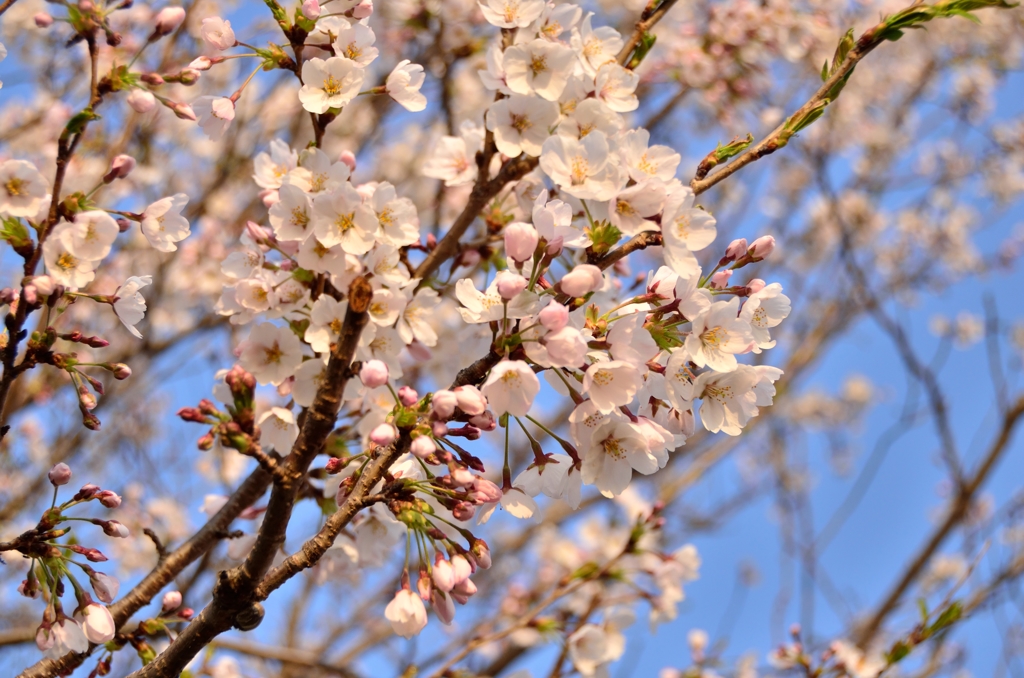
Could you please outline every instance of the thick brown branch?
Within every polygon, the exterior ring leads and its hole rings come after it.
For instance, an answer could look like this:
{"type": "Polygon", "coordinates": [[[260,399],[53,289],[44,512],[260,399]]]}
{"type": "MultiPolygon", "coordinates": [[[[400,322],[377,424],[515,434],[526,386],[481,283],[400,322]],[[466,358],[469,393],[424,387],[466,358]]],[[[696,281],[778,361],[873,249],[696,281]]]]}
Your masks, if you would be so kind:
{"type": "Polygon", "coordinates": [[[222,571],[214,588],[212,601],[155,660],[133,675],[141,677],[177,676],[192,659],[218,635],[233,627],[248,630],[257,626],[262,617],[262,609],[255,596],[257,587],[284,543],[286,531],[298,493],[312,460],[322,451],[325,440],[333,429],[341,403],[345,385],[352,374],[352,361],[360,337],[369,319],[368,312],[373,290],[365,278],[359,277],[350,285],[347,311],[337,344],[333,348],[323,381],[311,406],[305,411],[299,436],[283,466],[283,480],[274,484],[263,521],[252,549],[243,564],[229,572],[222,571]]]}

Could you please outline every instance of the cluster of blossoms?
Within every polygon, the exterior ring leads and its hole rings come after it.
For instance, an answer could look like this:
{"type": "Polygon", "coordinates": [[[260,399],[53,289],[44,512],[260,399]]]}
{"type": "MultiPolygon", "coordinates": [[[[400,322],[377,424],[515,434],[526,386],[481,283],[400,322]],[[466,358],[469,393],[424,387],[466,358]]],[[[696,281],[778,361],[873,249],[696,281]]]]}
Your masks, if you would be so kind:
{"type": "Polygon", "coordinates": [[[118,595],[119,583],[116,578],[93,569],[88,563],[106,562],[108,558],[98,549],[81,544],[71,533],[71,527],[60,525],[72,521],[87,522],[100,527],[105,535],[116,538],[128,538],[129,530],[119,521],[68,515],[68,510],[95,500],[105,508],[114,509],[121,505],[121,496],[92,484],[86,484],[69,500],[57,505],[58,488],[70,482],[72,471],[65,463],[59,463],[49,471],[48,478],[54,489],[53,501],[35,527],[9,542],[0,543],[0,551],[12,551],[20,553],[32,562],[18,590],[26,598],[41,599],[47,603],[35,638],[37,646],[50,657],[60,657],[70,651],[83,653],[90,643],[105,643],[113,639],[116,627],[110,612],[103,603],[112,603],[118,595]],[[73,588],[76,605],[70,617],[66,614],[63,602],[68,583],[73,588]],[[76,577],[74,572],[79,570],[88,578],[92,593],[76,577]]]}
{"type": "MultiPolygon", "coordinates": [[[[341,505],[373,451],[409,436],[409,451],[389,469],[388,505],[378,504],[356,521],[355,540],[341,534],[327,561],[332,570],[379,564],[409,529],[421,562],[416,595],[406,570],[401,591],[385,612],[399,634],[408,636],[424,628],[426,600],[445,624],[474,591],[471,572],[491,563],[486,543],[468,531],[469,520],[486,521],[498,505],[516,518],[532,518],[540,494],[578,507],[585,484],[612,498],[627,490],[634,471],[649,475],[666,466],[670,454],[694,433],[696,404],[705,429],[736,436],[761,407],[771,404],[780,369],[739,363],[737,357],[774,347],[770,332],[790,313],[790,303],[777,283],[731,281],[735,271],[766,258],[775,247],[772,237],[732,241],[713,270],[703,275],[695,253],[716,240],[715,218],[695,204],[695,194],[674,177],[681,157],[667,146],[652,146],[644,129],[626,129],[623,113],[636,109],[636,75],[615,60],[624,40],[613,28],[595,28],[577,5],[549,5],[539,1],[481,5],[487,20],[503,29],[502,39],[491,46],[483,81],[497,93],[484,118],[486,130],[466,124],[460,137],[442,137],[423,172],[452,186],[479,179],[474,154],[491,138],[496,148],[495,163],[520,157],[536,168],[511,188],[512,208],[499,198],[487,220],[503,233],[504,257],[491,255],[498,272],[480,292],[470,271],[453,286],[466,333],[490,327],[492,360],[484,379],[425,395],[400,384],[407,358],[425,359],[438,342],[439,309],[452,301],[415,274],[412,256],[432,253],[437,241],[422,242],[417,209],[388,182],[352,183],[356,157],[344,151],[336,160],[317,147],[296,152],[278,140],[256,158],[254,179],[269,210],[269,226],[248,222],[239,248],[223,262],[227,283],[216,309],[236,324],[253,324],[236,353],[239,362],[214,393],[231,411],[222,415],[209,400],[181,416],[214,426],[199,444],[207,450],[216,440],[250,455],[255,446],[287,453],[300,434],[294,407],[310,408],[325,377],[330,356],[342,341],[355,340],[360,375],[344,388],[342,416],[352,421],[340,445],[357,445],[358,453],[332,453],[325,492],[341,505]],[[658,236],[667,265],[649,273],[644,290],[630,292],[600,261],[624,237],[658,236]],[[541,390],[540,373],[558,395],[573,399],[568,441],[529,414],[541,390]],[[506,457],[500,485],[484,477],[486,464],[454,441],[475,439],[505,427],[506,457]],[[369,282],[368,323],[355,339],[345,337],[350,287],[358,280],[369,282]],[[239,383],[273,385],[289,403],[253,416],[250,394],[239,400],[239,383]],[[532,445],[533,462],[514,475],[506,460],[513,419],[532,445]],[[561,453],[546,453],[528,425],[560,447],[561,453]]],[[[341,24],[318,25],[336,56],[306,61],[300,97],[306,109],[318,114],[345,104],[361,85],[360,59],[374,58],[370,28],[332,16],[341,24]]],[[[484,257],[467,247],[457,259],[459,269],[479,267],[484,257]]]]}

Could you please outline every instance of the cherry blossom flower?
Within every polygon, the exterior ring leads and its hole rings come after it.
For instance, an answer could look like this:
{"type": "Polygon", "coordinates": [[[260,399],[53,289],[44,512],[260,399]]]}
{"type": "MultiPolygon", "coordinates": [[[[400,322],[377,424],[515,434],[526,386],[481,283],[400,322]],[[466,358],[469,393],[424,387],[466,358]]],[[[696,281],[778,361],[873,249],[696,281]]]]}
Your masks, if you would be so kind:
{"type": "Polygon", "coordinates": [[[244,344],[238,361],[245,370],[251,373],[259,383],[278,385],[293,374],[302,361],[302,346],[297,336],[289,329],[264,322],[254,326],[244,344]]]}
{"type": "Polygon", "coordinates": [[[283,177],[289,172],[297,167],[298,154],[283,141],[279,139],[275,139],[270,142],[269,152],[262,152],[256,155],[254,162],[254,171],[253,178],[256,184],[262,188],[269,189],[276,189],[281,187],[283,177]]]}
{"type": "Polygon", "coordinates": [[[379,53],[377,48],[373,46],[375,42],[375,35],[372,29],[359,22],[350,24],[347,28],[342,28],[338,33],[333,45],[336,56],[347,58],[363,67],[367,66],[375,60],[379,53]]]}
{"type": "Polygon", "coordinates": [[[336,189],[317,196],[314,201],[314,232],[318,241],[327,248],[339,244],[344,252],[358,256],[367,253],[374,245],[379,225],[376,215],[371,207],[362,203],[361,197],[349,183],[336,189]]]}
{"type": "Polygon", "coordinates": [[[634,470],[644,474],[655,473],[660,467],[658,460],[650,453],[647,438],[638,426],[618,416],[605,418],[593,431],[589,447],[584,456],[581,471],[583,484],[594,485],[607,497],[619,496],[628,486],[634,470]]]}
{"type": "Polygon", "coordinates": [[[385,617],[390,623],[395,634],[408,638],[419,634],[427,624],[427,615],[423,601],[418,595],[407,589],[402,589],[397,592],[395,596],[385,609],[385,617]]]}
{"type": "Polygon", "coordinates": [[[699,374],[694,382],[693,391],[696,397],[701,398],[700,418],[705,428],[712,433],[722,432],[732,436],[738,436],[749,419],[757,415],[756,394],[753,390],[759,379],[758,373],[752,369],[738,369],[732,372],[723,372],[707,371],[699,374]]]}
{"type": "Polygon", "coordinates": [[[484,293],[475,288],[471,279],[461,279],[456,284],[456,296],[463,306],[458,309],[466,323],[481,323],[499,320],[506,316],[512,320],[535,314],[538,303],[537,295],[526,291],[511,301],[507,302],[507,308],[497,289],[497,282],[493,281],[484,293]]]}
{"type": "Polygon", "coordinates": [[[235,106],[231,99],[224,97],[202,96],[192,103],[192,108],[196,115],[198,123],[209,137],[215,141],[220,140],[235,116],[235,106]]]}
{"type": "Polygon", "coordinates": [[[144,276],[131,276],[114,293],[113,309],[118,318],[134,337],[142,339],[142,335],[135,326],[144,319],[147,306],[144,298],[139,291],[143,287],[150,285],[152,281],[152,276],[146,275],[144,276]]]}
{"type": "Polygon", "coordinates": [[[20,160],[9,160],[0,165],[0,214],[16,217],[34,218],[39,212],[43,202],[48,197],[49,186],[47,181],[31,162],[20,160]]]}
{"type": "Polygon", "coordinates": [[[510,47],[504,52],[503,61],[506,81],[511,92],[524,95],[535,94],[549,101],[557,101],[564,90],[575,62],[575,55],[572,50],[562,45],[546,40],[538,39],[510,47]]]}
{"type": "Polygon", "coordinates": [[[37,645],[42,649],[46,648],[45,657],[52,659],[57,659],[70,652],[77,653],[82,653],[89,649],[89,641],[80,625],[72,619],[65,618],[56,622],[48,628],[41,627],[36,638],[37,645]]]}
{"type": "Polygon", "coordinates": [[[54,281],[72,290],[77,290],[91,282],[95,276],[96,261],[77,256],[74,252],[74,234],[72,225],[67,223],[60,223],[51,232],[43,244],[43,257],[47,272],[54,281]]]}
{"type": "Polygon", "coordinates": [[[692,320],[692,329],[685,342],[685,346],[691,360],[699,367],[706,366],[721,373],[736,370],[737,362],[735,355],[750,351],[753,347],[754,341],[750,325],[746,320],[739,318],[739,299],[734,297],[729,302],[715,302],[709,309],[692,320]]]}
{"type": "Polygon", "coordinates": [[[887,667],[888,662],[882,654],[878,652],[865,653],[848,641],[842,640],[836,640],[831,643],[830,648],[835,657],[836,663],[841,665],[850,678],[876,678],[887,667]]]}
{"type": "Polygon", "coordinates": [[[656,229],[656,224],[649,218],[661,213],[666,199],[666,190],[664,185],[659,179],[648,179],[622,190],[612,199],[609,211],[609,221],[621,231],[623,235],[632,236],[646,230],[656,229]]]}
{"type": "Polygon", "coordinates": [[[298,437],[299,431],[294,414],[291,410],[279,407],[273,407],[262,415],[257,422],[260,428],[260,444],[265,449],[272,448],[282,454],[287,454],[298,437]]]}
{"type": "Polygon", "coordinates": [[[313,217],[313,202],[306,192],[293,185],[282,185],[279,190],[280,200],[269,209],[269,221],[274,230],[275,236],[281,241],[305,241],[311,231],[310,225],[313,217]]]}
{"type": "Polygon", "coordinates": [[[623,405],[630,403],[642,384],[642,377],[636,367],[624,361],[613,360],[595,363],[584,373],[582,392],[589,395],[594,404],[601,413],[608,413],[623,405]]]}
{"type": "Polygon", "coordinates": [[[141,222],[141,230],[153,247],[159,251],[170,252],[178,250],[175,243],[187,238],[191,233],[187,219],[180,214],[188,201],[188,195],[180,193],[173,196],[163,198],[149,205],[143,213],[143,218],[141,222]]]}
{"type": "Polygon", "coordinates": [[[418,112],[426,108],[427,100],[420,90],[424,82],[425,76],[423,66],[417,64],[413,64],[408,60],[402,60],[388,76],[385,86],[387,93],[397,102],[409,111],[418,112]]]}
{"type": "Polygon", "coordinates": [[[625,653],[626,639],[621,631],[635,622],[635,615],[629,608],[617,607],[606,610],[603,623],[599,625],[591,623],[584,624],[567,638],[569,658],[582,676],[607,675],[604,666],[620,658],[625,653]]]}
{"type": "Polygon", "coordinates": [[[595,94],[610,110],[621,113],[636,110],[639,105],[639,101],[634,93],[639,82],[639,76],[633,72],[616,63],[606,63],[599,68],[595,77],[595,94]]]}
{"type": "Polygon", "coordinates": [[[618,189],[619,178],[617,169],[609,162],[609,150],[607,138],[602,132],[594,131],[580,140],[573,139],[558,135],[549,137],[544,141],[540,156],[540,166],[547,175],[569,195],[582,199],[609,200],[618,189]]]}
{"type": "Polygon", "coordinates": [[[596,29],[592,27],[593,12],[586,14],[578,30],[574,28],[570,44],[579,56],[584,70],[589,76],[594,77],[601,66],[607,63],[614,61],[624,44],[621,36],[614,28],[607,26],[602,26],[596,29]]]}
{"type": "Polygon", "coordinates": [[[778,283],[772,283],[751,295],[744,303],[739,317],[750,324],[753,337],[756,345],[753,351],[758,354],[764,349],[769,349],[774,347],[776,343],[770,336],[769,329],[777,326],[789,315],[791,308],[790,299],[782,293],[782,286],[778,283]]]}
{"type": "Polygon", "coordinates": [[[502,28],[525,28],[540,17],[545,7],[544,0],[479,0],[479,5],[484,17],[490,24],[502,28]]]}
{"type": "Polygon", "coordinates": [[[350,102],[358,93],[364,79],[364,69],[354,61],[343,57],[332,57],[326,60],[316,57],[303,62],[302,71],[303,85],[298,95],[304,109],[312,113],[322,114],[333,108],[341,108],[350,102]]]}
{"type": "Polygon", "coordinates": [[[321,295],[313,304],[310,314],[310,322],[304,334],[304,339],[316,353],[328,353],[332,344],[336,342],[339,338],[348,306],[347,302],[339,301],[328,295],[321,295]]]}
{"type": "Polygon", "coordinates": [[[526,415],[540,389],[540,383],[532,369],[525,362],[504,360],[498,363],[491,371],[481,390],[495,414],[500,415],[507,413],[521,417],[526,415]]]}
{"type": "Polygon", "coordinates": [[[387,182],[381,182],[375,189],[370,204],[376,214],[381,230],[380,237],[382,241],[395,247],[402,247],[419,241],[420,235],[420,222],[415,204],[408,197],[398,197],[396,190],[393,185],[387,182]]]}
{"type": "Polygon", "coordinates": [[[77,256],[93,261],[100,261],[108,255],[119,232],[119,227],[113,218],[105,212],[98,210],[77,213],[72,224],[72,249],[77,256]]]}
{"type": "Polygon", "coordinates": [[[221,51],[226,50],[234,46],[236,42],[235,34],[231,26],[230,21],[215,16],[203,19],[201,26],[201,34],[204,40],[215,49],[221,51]]]}
{"type": "Polygon", "coordinates": [[[717,233],[715,226],[716,220],[705,211],[694,207],[695,196],[689,187],[674,187],[670,186],[661,222],[663,237],[663,247],[666,263],[678,274],[682,277],[688,278],[699,272],[700,267],[693,252],[703,249],[713,242],[717,233]]]}
{"type": "Polygon", "coordinates": [[[455,186],[471,182],[475,179],[478,169],[473,155],[482,147],[484,136],[482,130],[466,120],[462,125],[460,137],[443,136],[438,139],[422,169],[424,176],[443,180],[446,186],[455,186]]]}
{"type": "Polygon", "coordinates": [[[488,129],[493,131],[496,146],[500,152],[510,157],[515,157],[523,153],[533,156],[541,155],[542,146],[549,137],[549,128],[554,125],[558,118],[558,109],[556,104],[537,97],[520,94],[514,94],[509,97],[493,103],[488,110],[485,118],[488,129]]]}

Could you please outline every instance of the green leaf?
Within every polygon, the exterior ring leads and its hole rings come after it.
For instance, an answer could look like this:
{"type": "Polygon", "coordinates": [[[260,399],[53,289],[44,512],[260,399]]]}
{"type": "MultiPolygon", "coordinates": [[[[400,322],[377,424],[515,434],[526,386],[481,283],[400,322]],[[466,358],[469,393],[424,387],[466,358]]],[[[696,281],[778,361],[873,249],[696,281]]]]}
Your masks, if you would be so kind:
{"type": "Polygon", "coordinates": [[[889,664],[895,664],[910,654],[912,648],[906,641],[901,640],[896,642],[892,648],[886,656],[886,659],[889,664]]]}
{"type": "Polygon", "coordinates": [[[592,243],[591,250],[596,254],[602,255],[608,252],[614,245],[618,243],[622,236],[621,231],[609,222],[601,221],[596,223],[591,227],[586,228],[585,231],[590,238],[592,243]]]}
{"type": "Polygon", "coordinates": [[[929,630],[934,634],[950,626],[961,619],[963,610],[960,602],[953,602],[937,619],[932,625],[929,630]]]}
{"type": "Polygon", "coordinates": [[[82,132],[87,124],[91,121],[100,119],[100,116],[94,112],[91,108],[86,108],[71,118],[67,124],[64,132],[69,135],[74,134],[78,134],[82,132]]]}
{"type": "Polygon", "coordinates": [[[33,246],[33,242],[27,230],[24,225],[19,219],[10,217],[4,217],[0,226],[0,239],[9,243],[16,250],[33,246]]]}

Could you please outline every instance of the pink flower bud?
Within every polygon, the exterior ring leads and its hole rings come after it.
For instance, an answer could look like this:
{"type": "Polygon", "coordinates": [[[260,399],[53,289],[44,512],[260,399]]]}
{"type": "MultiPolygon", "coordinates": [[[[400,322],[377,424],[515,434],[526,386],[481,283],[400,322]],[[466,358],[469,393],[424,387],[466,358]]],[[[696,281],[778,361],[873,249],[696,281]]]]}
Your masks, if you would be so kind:
{"type": "Polygon", "coordinates": [[[104,554],[97,549],[86,547],[79,545],[69,545],[69,548],[74,552],[84,556],[91,562],[105,562],[109,559],[104,554]]]}
{"type": "Polygon", "coordinates": [[[729,259],[729,261],[734,261],[745,254],[748,248],[746,238],[740,238],[732,241],[727,247],[725,253],[725,257],[729,259]]]}
{"type": "Polygon", "coordinates": [[[387,365],[383,361],[374,359],[363,363],[359,373],[359,377],[363,385],[369,388],[377,388],[388,384],[389,372],[387,365]]]}
{"type": "Polygon", "coordinates": [[[128,155],[121,154],[112,159],[111,168],[103,178],[104,183],[111,184],[114,180],[126,178],[136,166],[136,162],[134,158],[128,155]]]}
{"type": "Polygon", "coordinates": [[[466,578],[466,579],[456,585],[453,589],[450,594],[455,601],[463,605],[467,603],[470,597],[471,597],[477,592],[477,588],[471,579],[466,578]]]}
{"type": "Polygon", "coordinates": [[[429,602],[433,591],[433,586],[430,578],[424,570],[421,570],[417,582],[417,591],[421,599],[425,602],[429,602]]]}
{"type": "Polygon", "coordinates": [[[462,427],[456,428],[448,427],[447,436],[463,437],[469,440],[476,440],[480,438],[481,430],[471,425],[467,425],[462,427]]]}
{"type": "Polygon", "coordinates": [[[185,607],[179,610],[176,616],[186,621],[191,620],[194,614],[194,609],[185,607]]]}
{"type": "Polygon", "coordinates": [[[301,10],[303,15],[308,19],[315,20],[320,16],[321,10],[318,0],[306,0],[302,3],[301,10]]]}
{"type": "Polygon", "coordinates": [[[129,531],[127,527],[115,520],[111,520],[109,521],[100,521],[100,524],[104,532],[107,536],[118,538],[127,538],[129,535],[129,531]]]}
{"type": "Polygon", "coordinates": [[[484,478],[477,477],[470,496],[471,500],[478,504],[499,502],[503,495],[500,488],[494,483],[484,478]]]}
{"type": "Polygon", "coordinates": [[[523,222],[512,222],[505,227],[504,238],[507,256],[520,264],[532,259],[539,241],[539,235],[533,225],[523,222]]]}
{"type": "Polygon", "coordinates": [[[403,386],[398,389],[398,396],[401,403],[407,407],[413,407],[419,400],[419,396],[416,390],[408,386],[403,386]]]}
{"type": "Polygon", "coordinates": [[[526,289],[528,282],[526,278],[511,271],[506,270],[498,273],[496,277],[497,290],[502,299],[509,301],[513,299],[526,289]]]}
{"type": "Polygon", "coordinates": [[[760,260],[769,256],[775,248],[775,239],[771,236],[762,236],[754,241],[750,246],[749,253],[755,260],[760,260]]]}
{"type": "Polygon", "coordinates": [[[467,521],[472,519],[475,514],[476,508],[473,504],[466,502],[458,502],[452,510],[453,516],[460,521],[467,521]]]}
{"type": "Polygon", "coordinates": [[[369,438],[372,443],[379,446],[387,446],[393,443],[398,438],[398,431],[392,424],[384,423],[379,425],[371,431],[369,438]]]}
{"type": "Polygon", "coordinates": [[[489,411],[486,411],[481,414],[472,416],[469,420],[469,424],[484,431],[492,431],[496,429],[497,423],[493,413],[489,411]]]}
{"type": "Polygon", "coordinates": [[[209,56],[201,56],[191,61],[188,67],[193,70],[200,71],[207,71],[212,67],[213,63],[209,56]]]}
{"type": "Polygon", "coordinates": [[[120,233],[125,233],[130,229],[133,222],[123,217],[117,217],[116,221],[118,225],[120,233]]]}
{"type": "Polygon", "coordinates": [[[765,281],[756,278],[749,281],[746,287],[749,294],[754,294],[764,289],[766,285],[765,281]]]}
{"type": "Polygon", "coordinates": [[[182,603],[182,594],[178,591],[169,591],[164,594],[162,601],[162,612],[166,614],[178,609],[182,603]]]}
{"type": "Polygon", "coordinates": [[[560,330],[568,324],[569,313],[567,308],[563,305],[552,299],[547,306],[538,314],[538,320],[544,328],[552,332],[560,330]]]}
{"type": "Polygon", "coordinates": [[[448,433],[448,426],[442,421],[434,421],[431,426],[432,428],[432,434],[436,437],[445,437],[448,433]]]}
{"type": "Polygon", "coordinates": [[[545,252],[548,257],[555,258],[563,251],[564,236],[559,236],[548,242],[545,252]]]}
{"type": "Polygon", "coordinates": [[[445,625],[451,625],[454,619],[455,611],[453,599],[446,593],[435,589],[431,600],[431,604],[435,614],[440,621],[445,625]]]}
{"type": "Polygon", "coordinates": [[[104,490],[96,494],[96,500],[97,498],[104,507],[113,509],[119,507],[122,501],[121,497],[112,491],[108,490],[104,490]]]}
{"type": "Polygon", "coordinates": [[[428,436],[419,436],[412,441],[410,448],[411,453],[418,458],[425,460],[436,452],[436,445],[432,439],[428,436]]]}
{"type": "Polygon", "coordinates": [[[483,569],[489,569],[492,564],[491,554],[489,548],[486,542],[480,539],[475,539],[471,548],[471,552],[479,567],[483,569]]]}
{"type": "Polygon", "coordinates": [[[119,590],[119,581],[115,578],[106,574],[97,572],[90,572],[89,577],[94,592],[99,600],[105,603],[111,603],[117,597],[119,590]]]}
{"type": "Polygon", "coordinates": [[[43,12],[39,12],[32,17],[36,26],[40,28],[46,28],[52,25],[54,21],[53,17],[47,13],[43,12]]]}
{"type": "Polygon", "coordinates": [[[473,268],[483,259],[478,249],[468,249],[461,252],[456,259],[456,267],[463,266],[473,268]]]}
{"type": "MultiPolygon", "coordinates": [[[[350,171],[354,172],[356,168],[356,157],[352,151],[348,150],[343,150],[340,154],[339,161],[348,166],[350,171]]],[[[315,4],[315,0],[311,0],[313,1],[315,4]]]]}
{"type": "Polygon", "coordinates": [[[259,196],[265,207],[269,208],[280,201],[279,192],[277,189],[265,189],[259,192],[259,196]]]}
{"type": "Polygon", "coordinates": [[[602,271],[596,266],[589,264],[582,264],[577,266],[563,277],[560,282],[561,291],[572,297],[581,297],[600,288],[603,283],[602,271]]]}
{"type": "Polygon", "coordinates": [[[95,497],[97,493],[101,491],[97,485],[90,483],[82,486],[79,492],[72,498],[76,501],[90,500],[95,497]]]}
{"type": "Polygon", "coordinates": [[[436,418],[441,419],[446,419],[452,416],[458,403],[457,395],[454,392],[446,390],[440,390],[434,393],[432,400],[432,409],[436,418]]]}
{"type": "Polygon", "coordinates": [[[733,274],[733,270],[721,270],[712,275],[711,280],[711,287],[714,289],[722,289],[728,286],[729,280],[733,274]]]}
{"type": "Polygon", "coordinates": [[[62,462],[53,466],[48,473],[48,478],[52,485],[56,487],[65,485],[70,481],[72,474],[70,467],[66,464],[62,462]]]}
{"type": "Polygon", "coordinates": [[[138,113],[146,113],[152,111],[156,106],[157,101],[152,93],[146,90],[136,88],[131,91],[126,98],[126,100],[130,107],[138,113]]]}
{"type": "Polygon", "coordinates": [[[451,563],[439,555],[433,567],[432,576],[434,586],[439,590],[446,593],[452,590],[455,585],[455,579],[454,570],[451,563]]]}
{"type": "Polygon", "coordinates": [[[481,414],[486,410],[487,404],[486,399],[476,386],[466,385],[457,387],[454,391],[458,407],[466,413],[472,416],[481,414]]]}
{"type": "Polygon", "coordinates": [[[171,102],[170,106],[169,106],[176,116],[180,119],[187,120],[193,122],[197,122],[197,117],[192,108],[188,104],[171,102]]]}
{"type": "Polygon", "coordinates": [[[357,19],[362,19],[367,18],[372,15],[373,9],[373,4],[372,0],[363,0],[352,9],[352,16],[357,19]]]}
{"type": "Polygon", "coordinates": [[[154,20],[154,28],[153,39],[167,35],[176,30],[185,18],[186,13],[184,9],[180,7],[166,7],[158,12],[154,20]]]}

